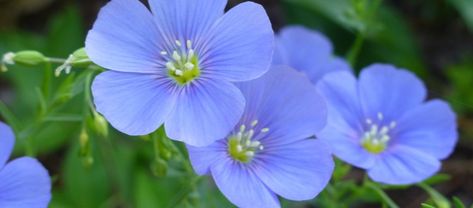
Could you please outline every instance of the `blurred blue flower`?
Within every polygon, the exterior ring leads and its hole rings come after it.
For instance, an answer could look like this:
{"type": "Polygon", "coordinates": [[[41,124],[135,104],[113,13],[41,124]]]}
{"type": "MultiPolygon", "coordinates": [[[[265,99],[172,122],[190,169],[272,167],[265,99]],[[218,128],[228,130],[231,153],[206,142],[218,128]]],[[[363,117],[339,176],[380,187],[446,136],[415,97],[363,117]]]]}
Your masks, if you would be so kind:
{"type": "Polygon", "coordinates": [[[94,26],[87,36],[86,50],[92,61],[105,68],[110,70],[99,75],[94,81],[92,91],[97,109],[117,129],[130,135],[145,135],[154,131],[164,123],[166,132],[170,138],[198,146],[207,145],[224,136],[231,130],[241,117],[245,103],[244,97],[232,82],[246,81],[258,78],[268,70],[272,60],[274,39],[271,24],[263,7],[255,3],[247,2],[238,5],[224,14],[226,0],[149,0],[151,12],[137,0],[113,0],[102,9],[94,26]]]}
{"type": "Polygon", "coordinates": [[[318,136],[330,143],[336,156],[353,165],[367,170],[368,175],[375,181],[390,184],[409,184],[419,182],[435,174],[441,166],[440,160],[449,156],[453,150],[457,140],[457,130],[455,114],[446,102],[439,100],[424,102],[426,98],[426,89],[422,82],[413,74],[405,70],[397,69],[391,65],[375,64],[363,69],[358,82],[352,74],[345,72],[337,72],[326,75],[317,85],[318,89],[327,100],[328,104],[328,124],[318,136]]]}
{"type": "Polygon", "coordinates": [[[22,157],[7,163],[7,161],[11,154],[14,146],[15,140],[13,132],[10,127],[0,122],[0,207],[5,208],[29,208],[33,207],[38,208],[46,208],[51,198],[51,182],[47,170],[35,159],[28,157],[22,157]]]}
{"type": "Polygon", "coordinates": [[[317,139],[311,138],[326,124],[326,108],[325,103],[305,75],[289,68],[276,67],[261,78],[253,81],[242,83],[238,85],[248,101],[243,116],[233,131],[224,139],[218,141],[207,147],[188,147],[191,162],[196,172],[201,175],[210,173],[220,190],[231,202],[240,207],[280,207],[277,195],[293,200],[307,200],[316,196],[327,184],[331,176],[334,166],[328,145],[317,139]]]}
{"type": "Polygon", "coordinates": [[[331,72],[340,71],[352,71],[352,70],[348,63],[344,59],[333,56],[333,47],[329,39],[319,32],[310,30],[301,26],[289,26],[282,29],[279,33],[276,39],[276,48],[273,60],[273,64],[278,65],[286,65],[296,69],[306,74],[314,84],[326,74],[331,72]]]}

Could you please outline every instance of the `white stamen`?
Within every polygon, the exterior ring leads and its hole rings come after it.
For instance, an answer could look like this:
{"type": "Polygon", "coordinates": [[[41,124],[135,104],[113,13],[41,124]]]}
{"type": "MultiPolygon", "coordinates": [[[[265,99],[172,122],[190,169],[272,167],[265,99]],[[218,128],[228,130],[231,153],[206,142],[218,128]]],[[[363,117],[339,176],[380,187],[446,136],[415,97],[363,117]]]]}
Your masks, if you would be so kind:
{"type": "Polygon", "coordinates": [[[172,62],[167,62],[166,65],[167,69],[172,70],[170,71],[175,71],[176,69],[176,68],[172,62]]]}
{"type": "Polygon", "coordinates": [[[248,145],[252,147],[256,147],[260,146],[261,143],[258,141],[254,141],[250,143],[252,144],[248,145]]]}
{"type": "Polygon", "coordinates": [[[262,146],[259,146],[259,149],[262,150],[264,149],[264,146],[260,145],[262,146]]]}
{"type": "Polygon", "coordinates": [[[236,135],[236,137],[239,143],[241,141],[242,137],[242,132],[238,132],[236,135]]]}
{"type": "Polygon", "coordinates": [[[390,123],[390,128],[392,129],[396,127],[397,125],[398,124],[394,121],[390,123]]]}
{"type": "Polygon", "coordinates": [[[180,61],[182,57],[179,55],[177,51],[174,51],[172,56],[174,60],[175,59],[176,61],[180,61]]]}
{"type": "Polygon", "coordinates": [[[388,133],[389,129],[388,127],[384,126],[383,128],[382,126],[382,130],[381,128],[380,134],[384,134],[383,135],[388,133]]]}
{"type": "Polygon", "coordinates": [[[160,54],[163,55],[163,56],[169,54],[165,51],[161,51],[160,54]]]}
{"type": "Polygon", "coordinates": [[[245,152],[245,155],[249,157],[253,157],[254,156],[254,152],[252,151],[249,151],[245,152]]]}
{"type": "Polygon", "coordinates": [[[180,76],[184,75],[182,74],[184,73],[180,70],[175,70],[175,75],[180,76]]]}
{"type": "Polygon", "coordinates": [[[389,136],[387,135],[383,135],[380,140],[380,142],[385,143],[390,140],[389,136]]]}
{"type": "Polygon", "coordinates": [[[190,49],[188,53],[188,58],[192,58],[194,56],[195,52],[193,49],[190,49]]]}
{"type": "Polygon", "coordinates": [[[186,44],[188,49],[191,49],[192,47],[192,41],[191,40],[187,40],[186,44]]]}
{"type": "Polygon", "coordinates": [[[241,133],[245,131],[246,127],[245,125],[241,125],[240,127],[240,131],[241,133]]]}
{"type": "Polygon", "coordinates": [[[377,116],[379,120],[383,120],[383,116],[384,117],[382,113],[378,112],[377,116]]]}
{"type": "Polygon", "coordinates": [[[175,42],[177,46],[181,47],[182,45],[182,43],[178,40],[175,41],[175,42]]]}
{"type": "Polygon", "coordinates": [[[264,128],[260,130],[262,131],[260,132],[265,133],[269,131],[269,128],[264,128]]]}
{"type": "Polygon", "coordinates": [[[236,147],[238,152],[241,152],[243,149],[244,148],[240,145],[236,145],[238,146],[236,147]]]}
{"type": "Polygon", "coordinates": [[[378,131],[378,127],[375,123],[374,125],[372,125],[370,132],[370,134],[374,136],[375,135],[376,135],[378,131]]]}
{"type": "Polygon", "coordinates": [[[254,130],[252,129],[248,131],[248,138],[251,139],[252,138],[254,134],[254,130]]]}
{"type": "Polygon", "coordinates": [[[194,68],[194,64],[190,63],[191,62],[187,62],[185,65],[185,68],[188,70],[192,70],[194,68]]]}
{"type": "Polygon", "coordinates": [[[254,127],[258,124],[258,120],[254,120],[251,124],[252,127],[254,127]]]}
{"type": "Polygon", "coordinates": [[[371,123],[372,125],[372,120],[370,119],[366,119],[366,123],[370,125],[371,123]]]}

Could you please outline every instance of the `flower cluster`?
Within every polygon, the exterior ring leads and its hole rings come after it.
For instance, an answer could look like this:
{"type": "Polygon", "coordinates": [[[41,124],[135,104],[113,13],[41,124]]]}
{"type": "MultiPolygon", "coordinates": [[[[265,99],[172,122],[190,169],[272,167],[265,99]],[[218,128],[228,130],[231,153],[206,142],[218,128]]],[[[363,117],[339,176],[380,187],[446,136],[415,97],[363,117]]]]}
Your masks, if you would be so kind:
{"type": "Polygon", "coordinates": [[[441,160],[451,153],[457,138],[455,115],[445,102],[437,100],[425,102],[426,91],[421,81],[409,72],[389,65],[376,64],[364,69],[357,81],[349,65],[342,59],[334,56],[331,42],[320,33],[296,26],[287,27],[275,36],[265,10],[258,4],[245,2],[224,13],[226,0],[149,0],[150,10],[137,0],[112,0],[101,11],[86,41],[86,51],[92,61],[109,70],[95,77],[92,92],[97,110],[117,129],[129,135],[147,135],[163,125],[170,139],[186,142],[192,164],[197,174],[211,174],[216,184],[229,200],[240,207],[280,207],[277,196],[295,200],[307,200],[316,196],[326,185],[330,179],[334,166],[331,154],[355,166],[366,169],[369,176],[376,181],[389,184],[409,184],[424,180],[439,170],[441,160]]]}

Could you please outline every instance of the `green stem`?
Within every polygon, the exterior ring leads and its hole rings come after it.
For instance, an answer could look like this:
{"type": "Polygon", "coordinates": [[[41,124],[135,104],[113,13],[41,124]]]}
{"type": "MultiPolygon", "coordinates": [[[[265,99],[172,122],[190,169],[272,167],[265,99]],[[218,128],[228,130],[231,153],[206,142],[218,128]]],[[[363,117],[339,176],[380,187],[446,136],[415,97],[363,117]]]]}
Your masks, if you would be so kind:
{"type": "Polygon", "coordinates": [[[351,66],[354,67],[355,67],[357,60],[362,48],[364,42],[364,38],[362,34],[360,33],[358,33],[353,44],[350,49],[350,50],[347,55],[347,59],[351,66]]]}
{"type": "Polygon", "coordinates": [[[48,57],[47,58],[47,59],[49,62],[50,63],[62,64],[66,62],[67,59],[60,58],[48,57]]]}
{"type": "Polygon", "coordinates": [[[392,200],[381,188],[374,183],[367,181],[365,182],[365,186],[373,190],[388,206],[388,207],[393,208],[399,208],[399,206],[393,201],[392,200]]]}
{"type": "Polygon", "coordinates": [[[190,194],[194,191],[196,186],[198,185],[200,181],[204,179],[204,177],[202,176],[194,176],[190,181],[189,186],[187,186],[180,191],[177,195],[172,202],[169,207],[179,207],[179,206],[187,197],[190,194]]]}

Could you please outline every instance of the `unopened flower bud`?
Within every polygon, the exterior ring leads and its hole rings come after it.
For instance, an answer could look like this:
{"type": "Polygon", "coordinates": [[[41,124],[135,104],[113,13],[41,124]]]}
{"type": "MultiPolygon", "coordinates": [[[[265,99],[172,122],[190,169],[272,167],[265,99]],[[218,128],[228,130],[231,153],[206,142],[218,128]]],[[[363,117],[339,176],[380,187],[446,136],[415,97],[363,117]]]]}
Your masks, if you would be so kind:
{"type": "Polygon", "coordinates": [[[84,68],[89,66],[89,65],[93,64],[86,53],[85,48],[83,48],[76,50],[72,55],[72,57],[70,61],[70,64],[74,67],[84,68]]]}
{"type": "Polygon", "coordinates": [[[151,165],[151,169],[153,174],[157,177],[165,177],[167,174],[167,165],[166,161],[165,161],[161,159],[157,159],[156,161],[155,159],[151,165]]]}
{"type": "Polygon", "coordinates": [[[83,128],[79,136],[80,151],[80,155],[83,156],[88,154],[89,150],[90,141],[89,136],[86,130],[84,129],[83,128]]]}
{"type": "MultiPolygon", "coordinates": [[[[47,60],[47,59],[42,53],[35,51],[22,51],[15,53],[12,59],[16,65],[17,64],[28,66],[37,66],[37,65],[45,63],[47,60]]],[[[5,63],[9,64],[8,62],[5,63]]]]}
{"type": "Polygon", "coordinates": [[[98,113],[94,113],[94,127],[96,131],[96,133],[104,137],[107,137],[108,135],[108,123],[104,117],[98,113]]]}

